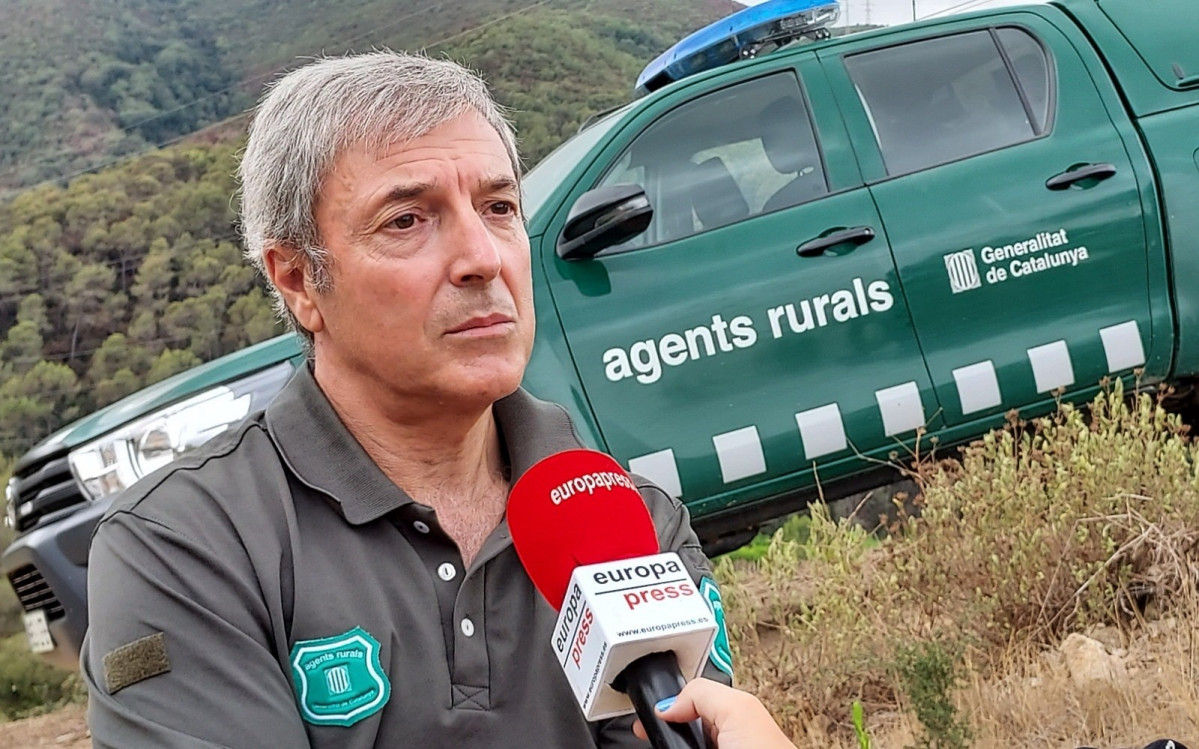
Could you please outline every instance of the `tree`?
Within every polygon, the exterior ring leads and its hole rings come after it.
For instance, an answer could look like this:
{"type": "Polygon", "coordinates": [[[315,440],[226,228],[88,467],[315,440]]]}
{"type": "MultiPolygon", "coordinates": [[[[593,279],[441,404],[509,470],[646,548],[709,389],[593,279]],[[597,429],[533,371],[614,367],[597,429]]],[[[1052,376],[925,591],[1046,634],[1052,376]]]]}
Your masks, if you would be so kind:
{"type": "Polygon", "coordinates": [[[143,310],[135,315],[127,329],[128,335],[131,340],[135,341],[149,352],[159,352],[163,349],[161,332],[158,324],[159,315],[151,310],[143,310]]]}
{"type": "Polygon", "coordinates": [[[111,298],[115,279],[115,272],[110,266],[91,263],[80,267],[65,288],[67,315],[73,328],[70,341],[69,359],[75,359],[79,351],[92,350],[112,330],[115,319],[119,312],[107,303],[111,298]]]}
{"type": "Polygon", "coordinates": [[[0,386],[0,441],[6,444],[19,443],[25,448],[72,418],[76,411],[70,407],[77,388],[77,377],[70,368],[60,363],[40,361],[26,372],[5,378],[0,386]]]}
{"type": "Polygon", "coordinates": [[[221,326],[225,310],[225,300],[222,292],[218,289],[201,296],[170,303],[160,321],[160,330],[170,345],[187,349],[201,361],[219,356],[221,352],[219,346],[221,326]]]}
{"type": "Polygon", "coordinates": [[[185,349],[173,349],[167,348],[154,361],[145,379],[147,384],[153,383],[175,374],[199,365],[201,361],[196,355],[185,349]]]}
{"type": "Polygon", "coordinates": [[[113,333],[107,337],[101,346],[92,356],[86,380],[95,386],[107,380],[113,379],[120,371],[125,370],[136,377],[147,372],[150,368],[153,358],[146,349],[129,341],[123,333],[113,333]]]}
{"type": "Polygon", "coordinates": [[[47,314],[44,298],[39,294],[34,293],[24,296],[19,303],[17,314],[17,321],[33,323],[39,333],[43,335],[51,331],[47,314]]]}
{"type": "Polygon", "coordinates": [[[12,373],[24,373],[31,369],[42,357],[43,340],[36,323],[31,321],[20,321],[10,329],[0,345],[0,365],[12,373]]]}
{"type": "Polygon", "coordinates": [[[233,351],[276,335],[282,331],[282,327],[273,310],[270,302],[259,288],[255,288],[235,301],[229,306],[222,344],[226,351],[233,351]]]}
{"type": "Polygon", "coordinates": [[[21,295],[35,291],[38,287],[38,267],[35,255],[21,240],[21,235],[15,232],[0,238],[0,299],[16,300],[21,295]]]}
{"type": "Polygon", "coordinates": [[[114,402],[125,396],[135,392],[143,386],[141,379],[129,369],[123,368],[118,370],[110,377],[96,383],[92,391],[97,408],[114,402]]]}
{"type": "Polygon", "coordinates": [[[175,281],[174,260],[172,251],[165,238],[159,237],[153,241],[135,276],[135,280],[129,290],[139,309],[161,314],[170,302],[175,281]]]}

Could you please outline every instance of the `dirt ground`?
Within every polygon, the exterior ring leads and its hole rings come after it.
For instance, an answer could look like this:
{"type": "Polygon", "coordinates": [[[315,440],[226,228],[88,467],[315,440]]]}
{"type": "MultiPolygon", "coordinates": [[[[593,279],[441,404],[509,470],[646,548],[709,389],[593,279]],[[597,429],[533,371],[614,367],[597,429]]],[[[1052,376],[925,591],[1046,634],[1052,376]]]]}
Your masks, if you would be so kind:
{"type": "Polygon", "coordinates": [[[46,715],[5,723],[0,728],[0,749],[27,749],[35,747],[56,747],[62,749],[89,749],[91,743],[85,720],[86,705],[71,705],[60,710],[46,715]]]}

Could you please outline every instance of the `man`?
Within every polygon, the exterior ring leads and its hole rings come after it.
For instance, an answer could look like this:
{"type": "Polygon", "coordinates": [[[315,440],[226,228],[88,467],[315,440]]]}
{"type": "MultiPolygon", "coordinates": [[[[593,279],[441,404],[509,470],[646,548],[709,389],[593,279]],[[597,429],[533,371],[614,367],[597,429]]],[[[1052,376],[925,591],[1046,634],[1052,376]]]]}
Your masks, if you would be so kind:
{"type": "MultiPolygon", "coordinates": [[[[555,613],[535,592],[512,548],[504,517],[508,488],[536,460],[579,444],[565,412],[518,389],[534,338],[529,246],[520,210],[519,167],[512,131],[478,78],[452,63],[389,53],[326,60],[294,71],[275,84],[256,112],[240,173],[247,254],[270,281],[279,309],[307,342],[311,359],[266,411],[146,479],[126,493],[97,528],[89,570],[90,623],[81,663],[91,696],[89,722],[96,746],[263,747],[563,747],[639,745],[626,718],[591,725],[583,720],[548,645],[555,613]]],[[[710,573],[682,506],[651,485],[640,483],[664,548],[678,551],[696,578],[710,573]]]]}

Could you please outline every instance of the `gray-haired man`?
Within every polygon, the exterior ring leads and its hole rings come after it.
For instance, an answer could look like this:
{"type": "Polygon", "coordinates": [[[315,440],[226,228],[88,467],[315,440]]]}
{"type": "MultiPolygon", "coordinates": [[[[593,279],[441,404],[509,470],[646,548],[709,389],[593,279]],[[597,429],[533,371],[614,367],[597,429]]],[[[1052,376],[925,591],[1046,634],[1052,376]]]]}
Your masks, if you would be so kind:
{"type": "MultiPolygon", "coordinates": [[[[519,166],[511,130],[477,77],[451,63],[386,53],[321,61],[291,73],[274,86],[257,111],[241,170],[247,255],[269,279],[280,310],[308,343],[310,362],[265,412],[129,489],[96,530],[89,573],[90,623],[81,663],[91,694],[89,720],[96,746],[375,747],[639,746],[625,719],[590,725],[583,720],[547,644],[554,617],[519,566],[503,520],[509,486],[532,462],[579,444],[564,411],[518,389],[534,338],[529,246],[520,211],[519,166]]],[[[665,549],[678,550],[696,578],[711,574],[681,505],[650,485],[641,486],[665,549]]]]}

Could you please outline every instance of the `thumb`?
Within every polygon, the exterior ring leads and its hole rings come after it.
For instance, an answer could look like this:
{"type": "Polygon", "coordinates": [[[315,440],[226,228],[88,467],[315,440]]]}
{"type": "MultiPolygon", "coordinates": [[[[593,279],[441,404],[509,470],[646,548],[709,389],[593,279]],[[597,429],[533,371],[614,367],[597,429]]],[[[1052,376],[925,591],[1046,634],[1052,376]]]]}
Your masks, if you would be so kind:
{"type": "Polygon", "coordinates": [[[703,716],[711,720],[725,712],[728,688],[715,682],[702,678],[698,678],[688,683],[677,696],[665,699],[655,705],[655,709],[663,718],[672,722],[687,722],[703,716]]]}

